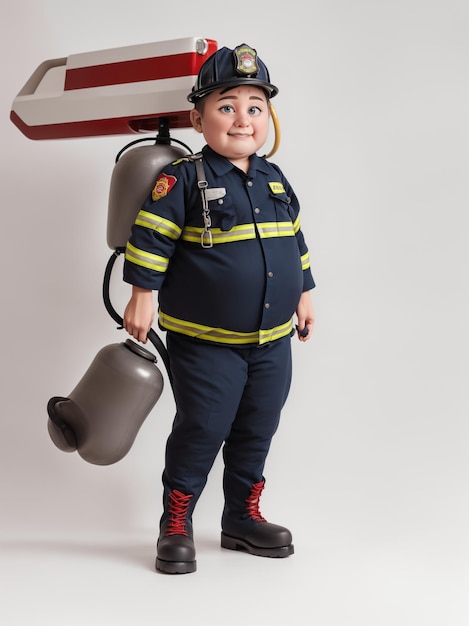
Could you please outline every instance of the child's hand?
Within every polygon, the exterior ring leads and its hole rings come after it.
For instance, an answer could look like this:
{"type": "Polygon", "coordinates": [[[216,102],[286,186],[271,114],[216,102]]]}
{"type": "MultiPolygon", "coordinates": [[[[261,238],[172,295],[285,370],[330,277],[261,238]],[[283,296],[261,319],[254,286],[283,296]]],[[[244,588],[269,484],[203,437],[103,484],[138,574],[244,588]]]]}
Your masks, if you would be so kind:
{"type": "Polygon", "coordinates": [[[153,323],[154,315],[153,295],[152,291],[133,286],[131,298],[124,312],[123,325],[126,331],[138,341],[145,343],[147,342],[147,336],[153,323]]]}
{"type": "Polygon", "coordinates": [[[296,313],[298,320],[296,327],[298,339],[303,342],[304,342],[310,339],[314,326],[315,318],[314,311],[310,296],[310,291],[307,292],[303,292],[298,305],[296,313]]]}

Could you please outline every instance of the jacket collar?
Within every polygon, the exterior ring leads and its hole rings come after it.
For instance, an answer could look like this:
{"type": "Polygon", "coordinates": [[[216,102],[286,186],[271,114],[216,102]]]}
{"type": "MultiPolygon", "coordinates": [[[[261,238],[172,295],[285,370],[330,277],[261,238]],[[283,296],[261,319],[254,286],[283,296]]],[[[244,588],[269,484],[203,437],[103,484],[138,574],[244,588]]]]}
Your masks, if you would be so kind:
{"type": "MultiPolygon", "coordinates": [[[[202,148],[202,153],[204,158],[217,176],[223,176],[235,167],[227,158],[222,156],[216,152],[207,145],[202,148]]],[[[255,177],[257,171],[268,173],[270,170],[269,165],[264,158],[260,157],[256,153],[250,156],[250,165],[247,177],[255,177]]]]}

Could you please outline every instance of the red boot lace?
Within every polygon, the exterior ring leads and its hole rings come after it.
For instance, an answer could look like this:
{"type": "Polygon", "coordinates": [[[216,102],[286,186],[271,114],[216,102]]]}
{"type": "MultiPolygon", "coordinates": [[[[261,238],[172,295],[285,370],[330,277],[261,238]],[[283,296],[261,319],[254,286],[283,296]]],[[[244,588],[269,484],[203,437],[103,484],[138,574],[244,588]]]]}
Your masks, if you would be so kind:
{"type": "Polygon", "coordinates": [[[264,522],[268,521],[260,514],[259,505],[260,497],[264,488],[265,481],[261,481],[261,482],[254,484],[252,488],[249,496],[246,500],[248,513],[251,518],[256,521],[260,522],[264,522]]]}
{"type": "Polygon", "coordinates": [[[168,508],[170,516],[166,530],[166,536],[169,536],[177,534],[188,536],[188,532],[185,530],[188,509],[192,495],[186,495],[174,489],[169,495],[168,508]]]}

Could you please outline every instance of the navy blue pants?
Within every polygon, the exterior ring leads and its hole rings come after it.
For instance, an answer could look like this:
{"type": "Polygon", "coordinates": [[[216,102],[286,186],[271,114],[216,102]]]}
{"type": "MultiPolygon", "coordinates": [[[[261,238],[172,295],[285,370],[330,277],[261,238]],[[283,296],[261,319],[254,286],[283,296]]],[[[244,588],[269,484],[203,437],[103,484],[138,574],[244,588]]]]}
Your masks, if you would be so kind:
{"type": "Polygon", "coordinates": [[[197,342],[174,333],[168,333],[167,341],[176,405],[176,413],[172,430],[167,442],[163,482],[166,494],[175,488],[185,494],[193,494],[191,511],[206,484],[208,474],[223,443],[225,501],[231,510],[245,508],[245,500],[254,484],[262,481],[265,462],[273,436],[278,427],[281,411],[289,392],[292,372],[291,337],[287,336],[264,346],[251,348],[214,345],[207,342],[197,342]]]}

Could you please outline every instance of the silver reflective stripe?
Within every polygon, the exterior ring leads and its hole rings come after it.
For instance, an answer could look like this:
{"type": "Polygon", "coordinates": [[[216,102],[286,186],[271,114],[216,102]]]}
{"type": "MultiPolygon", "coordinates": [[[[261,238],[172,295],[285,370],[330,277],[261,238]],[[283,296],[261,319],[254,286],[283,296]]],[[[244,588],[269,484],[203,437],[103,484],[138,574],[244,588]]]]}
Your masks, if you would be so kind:
{"type": "MultiPolygon", "coordinates": [[[[218,228],[212,228],[211,231],[213,244],[225,243],[250,239],[254,239],[256,236],[254,225],[243,225],[234,227],[229,231],[223,231],[218,228]]],[[[205,229],[196,227],[186,226],[183,231],[182,238],[185,241],[196,242],[200,242],[201,236],[205,229]]]]}
{"type": "Polygon", "coordinates": [[[168,266],[168,259],[164,257],[146,252],[143,250],[137,248],[128,242],[126,248],[125,259],[130,262],[162,273],[166,271],[168,266]]]}
{"type": "Polygon", "coordinates": [[[309,268],[310,268],[310,261],[309,252],[307,252],[307,253],[301,256],[302,269],[305,270],[309,268]]]}
{"type": "Polygon", "coordinates": [[[231,345],[263,344],[280,338],[289,334],[293,328],[293,324],[292,320],[272,329],[263,329],[249,333],[244,333],[226,330],[221,328],[213,328],[206,326],[175,318],[164,313],[160,309],[159,314],[159,322],[162,327],[166,329],[199,339],[204,340],[231,345]]]}
{"type": "Polygon", "coordinates": [[[282,237],[289,236],[294,236],[293,226],[291,222],[268,222],[264,223],[257,223],[256,225],[259,232],[261,238],[282,237]]]}
{"type": "Polygon", "coordinates": [[[143,227],[158,231],[160,233],[176,241],[180,237],[182,230],[178,225],[171,221],[149,212],[141,210],[138,214],[135,223],[143,227]]]}
{"type": "MultiPolygon", "coordinates": [[[[211,228],[213,244],[217,244],[228,243],[256,238],[256,228],[260,238],[269,238],[291,236],[295,236],[291,222],[283,222],[279,223],[273,222],[268,223],[254,224],[245,224],[236,226],[228,231],[223,231],[219,228],[211,228]]],[[[186,226],[181,234],[184,241],[196,242],[200,242],[201,233],[205,232],[203,228],[186,226]]]]}

